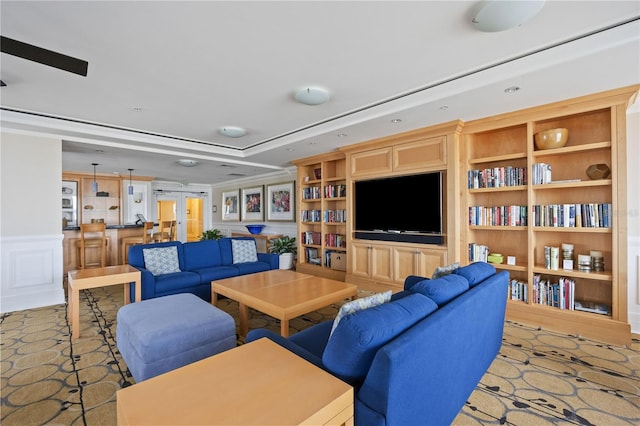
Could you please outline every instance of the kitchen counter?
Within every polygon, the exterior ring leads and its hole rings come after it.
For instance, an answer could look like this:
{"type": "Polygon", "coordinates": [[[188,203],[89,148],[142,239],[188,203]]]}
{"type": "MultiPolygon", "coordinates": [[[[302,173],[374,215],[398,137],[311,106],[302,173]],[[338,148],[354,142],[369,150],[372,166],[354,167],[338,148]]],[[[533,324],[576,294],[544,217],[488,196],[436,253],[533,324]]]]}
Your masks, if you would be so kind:
{"type": "MultiPolygon", "coordinates": [[[[133,224],[115,225],[111,225],[107,224],[106,228],[107,230],[112,229],[122,229],[137,228],[141,228],[144,226],[141,224],[133,224]]],[[[68,226],[63,228],[63,231],[79,231],[81,227],[77,226],[68,226]]]]}

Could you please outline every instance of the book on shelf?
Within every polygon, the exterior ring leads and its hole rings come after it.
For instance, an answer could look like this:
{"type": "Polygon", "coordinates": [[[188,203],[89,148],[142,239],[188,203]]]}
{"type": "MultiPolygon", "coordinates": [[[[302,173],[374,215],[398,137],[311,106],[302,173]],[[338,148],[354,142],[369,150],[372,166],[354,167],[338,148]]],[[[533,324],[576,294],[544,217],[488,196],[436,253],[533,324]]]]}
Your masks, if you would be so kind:
{"type": "Polygon", "coordinates": [[[594,313],[604,315],[610,315],[611,311],[610,306],[606,304],[593,302],[575,300],[575,310],[594,313]]]}
{"type": "Polygon", "coordinates": [[[528,286],[527,282],[522,281],[515,279],[511,279],[509,286],[509,292],[511,300],[517,300],[525,302],[529,301],[528,300],[528,286]]]}
{"type": "Polygon", "coordinates": [[[311,199],[320,199],[320,188],[318,187],[306,187],[302,188],[302,198],[306,200],[311,199]]]}
{"type": "Polygon", "coordinates": [[[534,163],[532,166],[532,184],[535,185],[551,183],[552,179],[551,165],[544,163],[534,163]]]}
{"type": "Polygon", "coordinates": [[[319,210],[302,210],[301,213],[301,221],[304,222],[320,222],[321,220],[321,211],[319,210]]]}
{"type": "Polygon", "coordinates": [[[318,255],[319,252],[317,248],[307,247],[305,249],[305,254],[306,262],[310,264],[321,265],[322,262],[318,255]]]}
{"type": "Polygon", "coordinates": [[[527,206],[515,205],[510,205],[508,206],[494,206],[490,207],[478,206],[473,206],[469,207],[469,224],[477,226],[527,226],[527,206]]]}
{"type": "Polygon", "coordinates": [[[329,234],[325,234],[325,246],[328,247],[334,247],[339,248],[346,247],[346,236],[342,234],[338,234],[330,233],[329,234]]]}
{"type": "Polygon", "coordinates": [[[611,228],[611,217],[612,207],[612,203],[579,203],[577,204],[564,204],[534,205],[532,206],[534,226],[551,227],[572,227],[595,228],[611,228]]]}
{"type": "Polygon", "coordinates": [[[478,170],[468,170],[468,189],[491,188],[495,188],[513,186],[521,186],[527,184],[526,168],[509,166],[504,167],[497,167],[478,170]]]}
{"type": "Polygon", "coordinates": [[[320,245],[321,243],[321,233],[319,232],[309,231],[305,231],[301,233],[301,239],[304,245],[305,244],[320,245]]]}
{"type": "Polygon", "coordinates": [[[346,184],[330,184],[325,186],[324,191],[324,198],[337,198],[346,197],[346,184]]]}
{"type": "Polygon", "coordinates": [[[341,223],[346,222],[347,213],[345,209],[340,209],[336,210],[324,210],[324,222],[329,223],[341,223]]]}
{"type": "Polygon", "coordinates": [[[478,261],[487,262],[489,253],[489,247],[485,245],[470,243],[469,246],[469,254],[468,252],[470,262],[474,262],[478,261]]]}
{"type": "Polygon", "coordinates": [[[543,278],[540,274],[535,274],[533,278],[532,289],[534,303],[569,310],[574,310],[575,306],[574,294],[575,292],[575,280],[564,277],[559,277],[556,282],[543,278]]]}

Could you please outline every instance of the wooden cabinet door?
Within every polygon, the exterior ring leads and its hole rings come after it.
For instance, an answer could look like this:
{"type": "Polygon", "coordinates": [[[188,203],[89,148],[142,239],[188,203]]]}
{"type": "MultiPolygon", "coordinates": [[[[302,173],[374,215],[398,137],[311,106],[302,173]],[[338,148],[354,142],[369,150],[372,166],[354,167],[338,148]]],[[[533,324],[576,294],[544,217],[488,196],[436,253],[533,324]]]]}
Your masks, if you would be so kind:
{"type": "Polygon", "coordinates": [[[371,265],[370,263],[371,279],[389,282],[392,282],[392,246],[372,245],[370,246],[371,252],[371,265]]]}
{"type": "Polygon", "coordinates": [[[365,278],[370,278],[370,265],[371,261],[370,256],[370,245],[365,243],[352,243],[349,257],[351,260],[350,273],[355,276],[365,278]]]}
{"type": "Polygon", "coordinates": [[[392,148],[390,147],[383,148],[360,152],[352,154],[350,158],[350,167],[351,177],[369,176],[373,175],[378,176],[392,171],[392,148]]]}
{"type": "Polygon", "coordinates": [[[446,137],[442,136],[437,138],[423,139],[398,145],[393,148],[393,170],[398,171],[421,170],[437,168],[446,168],[447,163],[446,148],[446,137]]]}
{"type": "Polygon", "coordinates": [[[397,246],[393,248],[393,279],[394,283],[403,286],[407,276],[412,275],[417,275],[417,271],[421,268],[418,262],[418,255],[419,251],[414,247],[397,246]]]}
{"type": "Polygon", "coordinates": [[[447,250],[419,249],[416,254],[417,260],[417,267],[415,274],[421,276],[430,278],[437,267],[448,265],[447,254],[447,250]]]}

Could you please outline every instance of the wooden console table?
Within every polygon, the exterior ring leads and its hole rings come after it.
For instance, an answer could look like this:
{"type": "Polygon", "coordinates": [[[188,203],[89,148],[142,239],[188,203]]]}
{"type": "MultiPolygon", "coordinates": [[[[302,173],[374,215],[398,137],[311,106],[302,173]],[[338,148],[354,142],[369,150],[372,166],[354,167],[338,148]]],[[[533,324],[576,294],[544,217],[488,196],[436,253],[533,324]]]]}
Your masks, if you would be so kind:
{"type": "Polygon", "coordinates": [[[351,386],[266,338],[262,338],[117,391],[117,425],[157,425],[162,424],[183,425],[354,425],[354,394],[351,386]]]}
{"type": "Polygon", "coordinates": [[[271,245],[271,241],[279,238],[283,236],[282,234],[255,234],[236,232],[232,232],[231,237],[248,237],[255,238],[258,247],[258,252],[268,253],[271,245]],[[264,245],[264,251],[261,250],[264,245]]]}

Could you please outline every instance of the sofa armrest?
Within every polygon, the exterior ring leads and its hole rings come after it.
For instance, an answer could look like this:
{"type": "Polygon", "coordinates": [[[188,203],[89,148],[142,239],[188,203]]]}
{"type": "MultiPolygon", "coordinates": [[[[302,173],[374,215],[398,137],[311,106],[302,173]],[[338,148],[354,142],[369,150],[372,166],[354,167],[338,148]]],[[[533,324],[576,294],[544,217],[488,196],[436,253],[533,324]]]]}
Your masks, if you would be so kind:
{"type": "MultiPolygon", "coordinates": [[[[155,288],[156,286],[155,281],[155,276],[148,270],[141,267],[133,266],[141,272],[141,294],[142,300],[150,299],[155,297],[155,288]]],[[[134,286],[130,286],[130,298],[132,302],[138,302],[138,300],[135,300],[135,290],[134,286]]]]}
{"type": "Polygon", "coordinates": [[[279,255],[274,253],[257,253],[259,262],[260,261],[269,264],[271,270],[275,269],[279,269],[279,255]]]}
{"type": "Polygon", "coordinates": [[[303,348],[278,334],[266,329],[254,329],[247,334],[246,341],[247,343],[262,338],[267,338],[283,347],[320,368],[324,368],[321,359],[311,353],[303,348]]]}
{"type": "Polygon", "coordinates": [[[404,282],[404,290],[410,290],[412,286],[421,281],[429,278],[414,275],[410,275],[408,276],[407,276],[404,282]]]}

